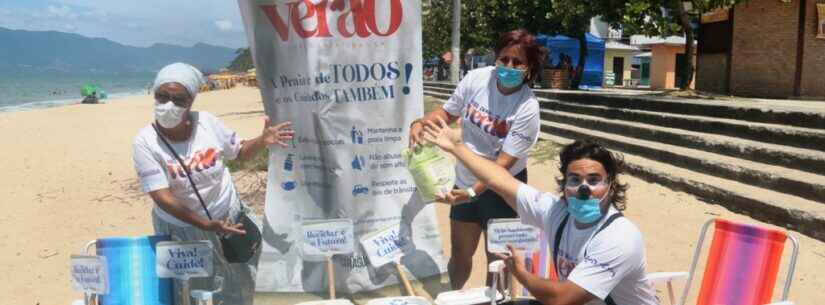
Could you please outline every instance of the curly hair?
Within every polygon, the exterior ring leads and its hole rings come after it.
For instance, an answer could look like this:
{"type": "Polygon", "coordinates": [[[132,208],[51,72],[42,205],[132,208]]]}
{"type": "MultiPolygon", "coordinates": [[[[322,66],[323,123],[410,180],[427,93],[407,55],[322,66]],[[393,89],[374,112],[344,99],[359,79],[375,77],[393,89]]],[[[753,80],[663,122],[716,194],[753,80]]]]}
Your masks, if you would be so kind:
{"type": "Polygon", "coordinates": [[[604,168],[608,175],[607,179],[610,185],[610,191],[608,195],[608,200],[620,211],[626,209],[626,193],[628,185],[620,182],[619,175],[623,173],[624,167],[623,155],[612,152],[596,142],[586,140],[584,141],[576,141],[564,147],[560,154],[560,169],[561,177],[556,179],[559,186],[559,191],[563,193],[566,182],[566,175],[568,167],[572,162],[583,159],[590,159],[600,163],[604,168]]]}
{"type": "Polygon", "coordinates": [[[507,32],[501,34],[495,48],[495,56],[498,57],[502,50],[512,46],[520,46],[525,53],[527,58],[528,71],[525,82],[529,84],[536,80],[547,58],[547,49],[538,44],[535,36],[525,29],[519,29],[507,32]]]}

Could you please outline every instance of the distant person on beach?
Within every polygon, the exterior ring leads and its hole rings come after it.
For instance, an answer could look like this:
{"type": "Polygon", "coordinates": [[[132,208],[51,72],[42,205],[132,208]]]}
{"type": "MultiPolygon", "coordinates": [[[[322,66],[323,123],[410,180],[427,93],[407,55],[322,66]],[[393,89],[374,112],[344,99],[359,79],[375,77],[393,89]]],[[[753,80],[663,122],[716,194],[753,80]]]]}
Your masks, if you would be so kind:
{"type": "MultiPolygon", "coordinates": [[[[461,119],[466,145],[478,156],[492,161],[519,181],[527,182],[527,153],[537,140],[539,128],[539,108],[537,99],[529,86],[538,76],[544,60],[544,50],[538,45],[534,36],[525,30],[515,30],[501,34],[495,50],[496,65],[472,70],[462,79],[444,106],[414,121],[410,127],[410,147],[423,143],[424,125],[442,120],[451,124],[461,119]]],[[[461,289],[469,278],[472,267],[472,258],[482,234],[486,232],[488,220],[498,218],[514,218],[518,215],[501,197],[488,188],[487,183],[476,178],[462,161],[456,165],[456,188],[443,199],[452,206],[450,211],[451,227],[451,257],[447,268],[453,289],[461,289]]],[[[487,252],[488,263],[497,259],[491,253],[487,252]]],[[[487,281],[492,280],[488,273],[487,281]]]]}
{"type": "Polygon", "coordinates": [[[515,210],[523,223],[541,228],[551,238],[554,262],[557,270],[558,282],[542,279],[526,270],[521,254],[510,246],[511,256],[497,255],[506,261],[507,267],[532,295],[543,304],[627,304],[654,305],[658,303],[653,286],[646,279],[646,260],[645,247],[642,235],[638,228],[620,212],[625,208],[627,185],[620,182],[619,177],[623,164],[622,159],[597,143],[578,141],[564,147],[560,154],[559,195],[544,193],[512,177],[510,173],[497,164],[476,154],[462,139],[461,131],[450,128],[443,120],[426,125],[425,139],[457,157],[481,181],[504,198],[508,205],[515,210]]]}
{"type": "MultiPolygon", "coordinates": [[[[176,63],[164,67],[157,75],[152,87],[154,94],[154,121],[139,131],[134,143],[134,164],[144,192],[148,193],[155,203],[152,214],[154,227],[157,234],[170,235],[181,241],[208,240],[212,242],[215,253],[214,268],[215,274],[225,278],[222,290],[215,298],[215,304],[252,304],[255,285],[255,273],[259,253],[246,263],[229,264],[224,258],[218,235],[235,234],[246,234],[243,225],[233,223],[240,213],[246,213],[250,210],[241,200],[224,161],[238,159],[242,161],[253,159],[262,149],[275,144],[285,147],[295,134],[288,121],[271,127],[268,117],[260,136],[247,140],[239,140],[237,134],[209,112],[190,110],[204,78],[200,71],[188,64],[176,63]],[[189,174],[199,190],[197,195],[190,183],[189,174]],[[202,198],[206,208],[202,206],[198,196],[202,198]],[[184,165],[177,161],[178,157],[184,161],[184,165]],[[173,150],[169,149],[164,142],[169,143],[173,150]]],[[[214,277],[191,279],[191,289],[215,290],[214,277]]],[[[180,290],[176,288],[179,305],[181,299],[180,290]]]]}

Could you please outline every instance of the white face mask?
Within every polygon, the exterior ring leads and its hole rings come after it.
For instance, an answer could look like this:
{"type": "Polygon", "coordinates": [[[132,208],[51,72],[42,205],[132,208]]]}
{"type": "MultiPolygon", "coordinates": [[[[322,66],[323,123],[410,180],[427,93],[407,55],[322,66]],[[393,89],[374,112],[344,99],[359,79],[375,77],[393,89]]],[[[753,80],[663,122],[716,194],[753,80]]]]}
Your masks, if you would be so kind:
{"type": "Polygon", "coordinates": [[[155,110],[154,108],[155,119],[162,127],[167,128],[173,128],[179,125],[183,121],[183,117],[187,109],[176,105],[173,102],[169,101],[164,103],[158,102],[155,103],[155,110]]]}

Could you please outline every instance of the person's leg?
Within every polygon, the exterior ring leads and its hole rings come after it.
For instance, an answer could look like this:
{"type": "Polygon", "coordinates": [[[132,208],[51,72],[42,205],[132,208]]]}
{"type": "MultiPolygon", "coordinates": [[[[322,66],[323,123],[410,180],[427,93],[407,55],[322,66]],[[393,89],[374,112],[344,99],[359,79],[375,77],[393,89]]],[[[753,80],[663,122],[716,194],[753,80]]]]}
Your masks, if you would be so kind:
{"type": "Polygon", "coordinates": [[[452,206],[450,211],[451,227],[451,256],[448,265],[448,273],[450,278],[452,289],[457,290],[463,288],[470,276],[472,268],[472,257],[476,250],[481,232],[481,226],[478,216],[478,205],[474,202],[452,206]]]}
{"type": "Polygon", "coordinates": [[[457,290],[462,289],[469,278],[471,273],[473,256],[477,248],[481,231],[481,226],[477,223],[451,220],[451,256],[448,265],[448,271],[451,283],[452,289],[457,290]]]}

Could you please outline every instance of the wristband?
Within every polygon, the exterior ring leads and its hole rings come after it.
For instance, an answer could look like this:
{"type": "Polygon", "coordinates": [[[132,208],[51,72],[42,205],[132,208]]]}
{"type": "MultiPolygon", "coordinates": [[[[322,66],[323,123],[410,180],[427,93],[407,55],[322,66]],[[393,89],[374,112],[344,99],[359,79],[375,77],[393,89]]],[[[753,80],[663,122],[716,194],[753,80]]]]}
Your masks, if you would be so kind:
{"type": "Polygon", "coordinates": [[[473,187],[468,187],[466,190],[469,196],[469,199],[472,201],[476,199],[477,195],[473,187]]]}

